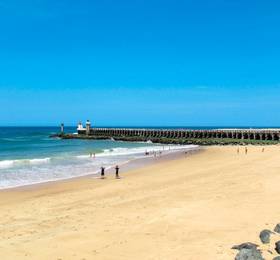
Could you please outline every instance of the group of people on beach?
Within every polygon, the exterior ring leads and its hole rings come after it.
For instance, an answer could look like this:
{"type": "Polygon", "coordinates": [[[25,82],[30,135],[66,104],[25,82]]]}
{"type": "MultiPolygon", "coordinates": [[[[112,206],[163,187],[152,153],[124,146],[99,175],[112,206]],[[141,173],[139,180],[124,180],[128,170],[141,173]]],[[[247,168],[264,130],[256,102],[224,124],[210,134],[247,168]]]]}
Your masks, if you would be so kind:
{"type": "MultiPolygon", "coordinates": [[[[144,154],[144,155],[149,156],[147,155],[152,155],[156,158],[157,156],[161,157],[162,154],[165,149],[164,145],[163,148],[163,149],[159,151],[148,151],[146,150],[144,154]]],[[[102,179],[106,178],[105,177],[105,168],[103,165],[100,169],[101,180],[102,179]]],[[[118,179],[120,178],[119,173],[119,167],[117,164],[115,167],[115,178],[118,179]]],[[[92,153],[92,151],[89,155],[90,158],[95,158],[95,153],[92,153]]],[[[187,151],[184,153],[186,154],[189,152],[187,151]]],[[[170,151],[170,146],[169,149],[170,151]]]]}
{"type": "MultiPolygon", "coordinates": [[[[117,179],[121,178],[119,176],[119,167],[120,166],[116,165],[115,170],[115,175],[116,179],[117,179]]],[[[102,166],[100,169],[101,177],[103,180],[105,177],[105,167],[102,166]]],[[[90,152],[89,157],[91,158],[95,158],[95,153],[90,152]]]]}
{"type": "MultiPolygon", "coordinates": [[[[119,174],[119,167],[120,166],[116,165],[115,170],[115,177],[116,179],[120,179],[119,174]]],[[[105,167],[102,166],[101,169],[101,178],[104,179],[105,177],[105,167]]]]}
{"type": "MultiPolygon", "coordinates": [[[[246,156],[248,153],[248,149],[249,148],[245,147],[245,152],[246,156]]],[[[240,148],[238,146],[237,150],[237,154],[241,153],[240,152],[240,148]]],[[[266,148],[262,148],[262,153],[264,153],[265,149],[266,148]]]]}
{"type": "MultiPolygon", "coordinates": [[[[165,151],[165,147],[163,145],[162,150],[156,151],[155,150],[149,151],[146,150],[144,154],[144,155],[149,156],[149,155],[153,155],[154,158],[158,157],[162,157],[160,156],[164,153],[162,152],[165,151]]],[[[170,146],[169,149],[170,151],[170,146]]]]}
{"type": "MultiPolygon", "coordinates": [[[[245,154],[247,155],[248,152],[248,148],[246,146],[245,148],[245,154]]],[[[240,152],[240,148],[238,146],[237,150],[237,154],[241,153],[240,152]]]]}
{"type": "MultiPolygon", "coordinates": [[[[161,157],[162,153],[162,151],[158,151],[158,154],[157,151],[152,151],[153,157],[156,158],[157,156],[161,157]]],[[[149,155],[151,153],[147,152],[146,151],[145,155],[149,155]]]]}
{"type": "MultiPolygon", "coordinates": [[[[120,166],[116,165],[115,170],[115,177],[116,179],[120,179],[119,172],[119,167],[120,166]]],[[[105,167],[102,166],[100,169],[101,179],[104,179],[105,177],[105,167]]],[[[90,153],[90,158],[95,158],[95,153],[90,153]]],[[[157,153],[156,151],[152,151],[153,156],[156,157],[157,157],[157,153]]],[[[145,150],[145,155],[150,155],[150,152],[146,151],[145,150]]],[[[160,156],[162,155],[162,151],[159,151],[158,155],[160,156]]],[[[163,149],[164,151],[164,148],[163,149]]]]}

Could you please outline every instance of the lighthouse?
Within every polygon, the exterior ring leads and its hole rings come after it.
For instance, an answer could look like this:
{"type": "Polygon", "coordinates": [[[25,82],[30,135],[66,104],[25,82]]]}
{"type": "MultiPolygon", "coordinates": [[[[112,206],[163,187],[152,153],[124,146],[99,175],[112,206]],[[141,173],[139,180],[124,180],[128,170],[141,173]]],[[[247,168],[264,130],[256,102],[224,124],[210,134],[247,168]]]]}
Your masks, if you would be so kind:
{"type": "Polygon", "coordinates": [[[62,136],[64,133],[64,123],[61,123],[60,129],[61,128],[60,130],[62,131],[60,131],[62,136]]]}
{"type": "Polygon", "coordinates": [[[86,135],[89,135],[90,133],[91,124],[89,120],[87,120],[86,123],[86,135]]]}

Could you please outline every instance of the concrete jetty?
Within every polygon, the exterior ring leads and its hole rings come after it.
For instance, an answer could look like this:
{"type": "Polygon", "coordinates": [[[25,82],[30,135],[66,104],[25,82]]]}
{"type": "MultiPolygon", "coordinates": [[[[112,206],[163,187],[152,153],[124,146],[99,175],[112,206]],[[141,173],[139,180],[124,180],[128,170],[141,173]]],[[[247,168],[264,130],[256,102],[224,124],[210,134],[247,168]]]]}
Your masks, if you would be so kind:
{"type": "Polygon", "coordinates": [[[280,129],[215,129],[207,130],[177,129],[146,129],[138,128],[140,129],[130,128],[92,128],[90,122],[91,121],[87,121],[85,129],[80,122],[77,129],[79,138],[90,136],[95,137],[105,137],[109,138],[122,137],[122,138],[129,137],[142,137],[148,139],[158,138],[177,139],[209,139],[218,138],[223,139],[256,140],[280,141],[280,129]]]}
{"type": "Polygon", "coordinates": [[[146,137],[169,138],[200,138],[198,139],[207,138],[219,138],[240,139],[263,140],[280,140],[280,130],[251,129],[253,130],[248,129],[244,130],[239,129],[233,130],[199,130],[177,129],[172,130],[168,129],[137,129],[115,128],[91,128],[88,134],[84,131],[79,131],[80,135],[105,136],[110,137],[121,137],[128,136],[132,137],[135,136],[146,137]]]}

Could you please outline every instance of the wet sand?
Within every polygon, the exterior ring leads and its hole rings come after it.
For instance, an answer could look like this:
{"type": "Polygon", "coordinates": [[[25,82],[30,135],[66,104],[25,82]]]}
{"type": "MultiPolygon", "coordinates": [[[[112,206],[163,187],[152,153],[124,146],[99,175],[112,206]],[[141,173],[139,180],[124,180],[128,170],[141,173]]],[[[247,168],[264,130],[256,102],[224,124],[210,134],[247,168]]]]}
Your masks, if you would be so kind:
{"type": "MultiPolygon", "coordinates": [[[[276,223],[280,222],[279,194],[280,168],[280,146],[265,147],[265,153],[261,152],[262,147],[250,146],[246,156],[244,152],[244,148],[240,148],[240,155],[236,151],[237,147],[209,147],[191,156],[183,156],[168,160],[163,160],[135,169],[129,169],[125,174],[121,171],[119,180],[110,175],[104,180],[94,178],[90,176],[82,178],[36,186],[31,189],[13,189],[0,192],[0,259],[148,259],[233,259],[236,252],[230,249],[232,245],[247,241],[259,243],[258,234],[264,228],[272,229],[276,223]]],[[[269,249],[262,245],[263,250],[269,249]]],[[[273,258],[270,254],[267,259],[273,258]]]]}

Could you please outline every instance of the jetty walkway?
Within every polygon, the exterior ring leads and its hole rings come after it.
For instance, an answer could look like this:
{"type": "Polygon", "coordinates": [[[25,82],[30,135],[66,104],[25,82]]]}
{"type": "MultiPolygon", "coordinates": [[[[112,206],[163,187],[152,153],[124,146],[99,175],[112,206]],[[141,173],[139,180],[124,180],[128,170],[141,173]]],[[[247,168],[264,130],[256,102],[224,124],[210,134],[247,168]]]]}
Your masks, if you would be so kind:
{"type": "Polygon", "coordinates": [[[206,130],[175,129],[139,129],[117,128],[88,128],[78,130],[78,134],[82,136],[99,136],[111,138],[118,137],[134,137],[157,138],[179,139],[183,138],[200,139],[225,138],[229,139],[254,140],[269,140],[280,141],[280,129],[228,129],[206,130]]]}

